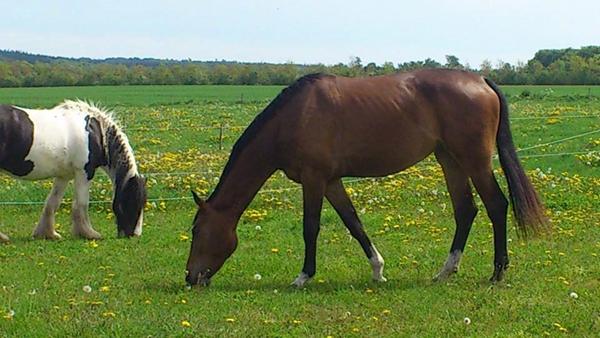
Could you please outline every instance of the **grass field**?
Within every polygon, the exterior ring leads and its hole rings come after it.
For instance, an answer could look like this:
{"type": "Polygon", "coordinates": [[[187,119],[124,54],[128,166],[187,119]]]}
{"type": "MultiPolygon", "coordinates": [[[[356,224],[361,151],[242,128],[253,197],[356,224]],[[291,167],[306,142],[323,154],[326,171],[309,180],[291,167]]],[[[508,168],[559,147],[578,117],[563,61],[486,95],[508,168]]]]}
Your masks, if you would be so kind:
{"type": "MultiPolygon", "coordinates": [[[[306,288],[298,290],[288,286],[301,268],[303,253],[300,189],[279,173],[269,180],[242,218],[238,228],[239,248],[207,288],[185,289],[184,272],[191,235],[189,231],[195,208],[188,195],[191,187],[206,197],[214,187],[235,139],[281,87],[152,86],[67,88],[0,89],[0,102],[47,108],[67,97],[95,100],[115,109],[133,145],[140,168],[149,177],[149,196],[143,236],[138,239],[118,240],[109,203],[94,203],[91,208],[92,223],[106,238],[96,243],[73,239],[69,234],[69,204],[62,205],[57,218],[64,239],[58,242],[32,241],[29,236],[41,211],[41,205],[11,205],[7,202],[38,202],[44,200],[50,182],[27,183],[0,176],[0,230],[12,237],[12,243],[0,246],[0,337],[95,336],[313,336],[317,337],[414,336],[531,336],[556,335],[595,336],[600,329],[600,138],[600,87],[577,87],[505,87],[511,103],[513,133],[523,162],[546,205],[554,226],[553,237],[526,242],[517,239],[513,225],[509,226],[511,265],[504,282],[492,286],[486,281],[492,272],[493,247],[491,226],[481,204],[459,273],[446,283],[433,283],[431,279],[444,262],[455,228],[440,168],[431,157],[403,173],[379,179],[356,181],[349,179],[346,185],[370,236],[386,260],[386,284],[371,283],[369,264],[330,206],[325,204],[319,241],[317,276],[306,288]],[[521,96],[524,90],[544,95],[521,96]]],[[[95,201],[110,201],[111,187],[103,173],[95,180],[90,197],[95,201]]]]}

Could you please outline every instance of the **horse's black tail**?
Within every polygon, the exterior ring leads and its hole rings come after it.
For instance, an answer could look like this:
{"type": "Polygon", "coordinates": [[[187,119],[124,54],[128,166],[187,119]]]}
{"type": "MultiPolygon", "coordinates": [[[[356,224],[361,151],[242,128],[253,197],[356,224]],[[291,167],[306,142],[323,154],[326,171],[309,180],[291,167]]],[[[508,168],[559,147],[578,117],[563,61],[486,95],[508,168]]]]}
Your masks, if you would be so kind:
{"type": "Polygon", "coordinates": [[[496,140],[500,163],[508,183],[508,187],[513,210],[517,225],[517,232],[525,238],[547,232],[550,228],[549,222],[545,214],[545,210],[540,200],[538,195],[526,174],[518,158],[516,150],[513,141],[509,123],[509,116],[507,101],[503,94],[496,84],[487,78],[485,80],[498,96],[500,103],[500,120],[496,140]]]}

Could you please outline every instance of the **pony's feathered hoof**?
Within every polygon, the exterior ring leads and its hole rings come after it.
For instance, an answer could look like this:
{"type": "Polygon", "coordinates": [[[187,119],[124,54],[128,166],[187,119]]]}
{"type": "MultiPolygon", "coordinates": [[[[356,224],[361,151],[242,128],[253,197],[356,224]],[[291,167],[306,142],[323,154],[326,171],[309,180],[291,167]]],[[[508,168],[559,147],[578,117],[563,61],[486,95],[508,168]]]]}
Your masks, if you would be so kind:
{"type": "Polygon", "coordinates": [[[55,231],[54,230],[52,231],[40,231],[42,232],[35,231],[32,235],[34,239],[38,239],[55,240],[61,240],[62,236],[55,231]]]}
{"type": "Polygon", "coordinates": [[[297,278],[290,284],[298,288],[301,288],[312,278],[302,271],[297,278]]]}
{"type": "Polygon", "coordinates": [[[9,237],[1,233],[0,234],[0,243],[8,243],[10,241],[9,237]]]}
{"type": "Polygon", "coordinates": [[[80,238],[90,240],[98,240],[102,239],[102,235],[96,231],[92,229],[87,229],[85,230],[74,230],[73,233],[74,236],[80,238]]]}

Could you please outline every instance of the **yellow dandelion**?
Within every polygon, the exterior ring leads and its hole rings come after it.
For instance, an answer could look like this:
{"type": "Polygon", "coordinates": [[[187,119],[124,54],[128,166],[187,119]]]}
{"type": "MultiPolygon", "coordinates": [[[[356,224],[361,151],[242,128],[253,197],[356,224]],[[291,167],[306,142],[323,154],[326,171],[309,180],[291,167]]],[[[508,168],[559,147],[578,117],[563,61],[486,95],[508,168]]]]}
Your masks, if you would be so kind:
{"type": "Polygon", "coordinates": [[[103,312],[102,316],[106,318],[112,318],[116,317],[116,314],[115,313],[111,311],[106,311],[108,312],[103,312]]]}
{"type": "Polygon", "coordinates": [[[273,253],[278,253],[279,251],[279,249],[277,248],[272,248],[271,251],[273,253]]]}
{"type": "Polygon", "coordinates": [[[88,246],[92,248],[96,248],[100,245],[94,240],[91,240],[93,241],[90,241],[88,245],[90,245],[88,246]]]}
{"type": "Polygon", "coordinates": [[[106,292],[110,291],[110,287],[108,286],[102,286],[99,290],[102,292],[106,292]]]}
{"type": "Polygon", "coordinates": [[[225,321],[229,323],[234,323],[235,321],[235,319],[233,318],[226,318],[225,321]]]}
{"type": "Polygon", "coordinates": [[[191,327],[191,323],[189,321],[185,320],[183,320],[182,322],[181,320],[181,325],[184,327],[188,328],[191,327]]]}
{"type": "Polygon", "coordinates": [[[179,234],[181,235],[179,237],[180,241],[185,241],[189,240],[189,236],[188,236],[185,234],[179,234]]]}

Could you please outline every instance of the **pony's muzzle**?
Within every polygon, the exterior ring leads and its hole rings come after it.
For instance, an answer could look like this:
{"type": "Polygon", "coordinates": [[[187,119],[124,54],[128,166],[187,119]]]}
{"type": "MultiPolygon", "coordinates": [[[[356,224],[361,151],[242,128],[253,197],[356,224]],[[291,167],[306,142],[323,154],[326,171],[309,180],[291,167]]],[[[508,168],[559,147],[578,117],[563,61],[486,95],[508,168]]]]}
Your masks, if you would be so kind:
{"type": "Polygon", "coordinates": [[[119,238],[125,238],[136,237],[140,237],[141,235],[141,233],[137,233],[135,232],[131,234],[126,234],[124,230],[119,230],[117,236],[119,238]]]}

